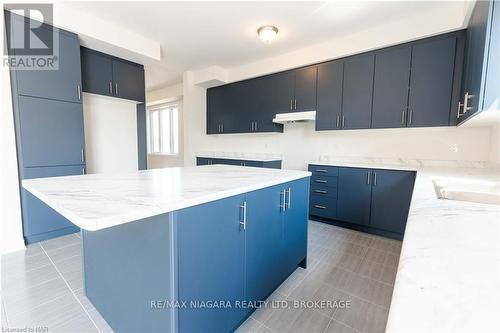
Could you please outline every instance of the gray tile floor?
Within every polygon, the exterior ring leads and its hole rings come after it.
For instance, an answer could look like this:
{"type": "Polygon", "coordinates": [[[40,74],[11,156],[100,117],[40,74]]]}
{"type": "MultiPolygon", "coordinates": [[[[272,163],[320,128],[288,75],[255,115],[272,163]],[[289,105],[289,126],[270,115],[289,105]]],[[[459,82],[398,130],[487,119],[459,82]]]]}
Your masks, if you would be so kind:
{"type": "MultiPolygon", "coordinates": [[[[385,328],[401,246],[400,242],[311,221],[309,227],[308,269],[298,268],[268,299],[269,306],[260,308],[239,328],[237,332],[318,332],[322,333],[345,332],[384,332],[385,328]],[[321,301],[329,301],[330,306],[313,306],[321,301]],[[301,301],[313,301],[304,306],[295,306],[301,301]]],[[[82,269],[79,234],[74,234],[28,246],[26,250],[2,256],[1,266],[2,328],[48,327],[50,332],[112,332],[112,330],[84,295],[82,283],[82,269]]]]}

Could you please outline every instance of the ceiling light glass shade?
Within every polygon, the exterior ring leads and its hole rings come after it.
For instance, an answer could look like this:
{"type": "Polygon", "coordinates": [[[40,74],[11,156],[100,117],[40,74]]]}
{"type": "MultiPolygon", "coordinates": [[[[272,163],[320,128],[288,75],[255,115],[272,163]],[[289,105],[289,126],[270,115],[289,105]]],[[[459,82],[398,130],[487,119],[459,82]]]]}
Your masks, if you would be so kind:
{"type": "Polygon", "coordinates": [[[263,26],[258,28],[257,32],[261,40],[266,43],[269,43],[275,39],[278,32],[277,28],[273,26],[263,26]]]}

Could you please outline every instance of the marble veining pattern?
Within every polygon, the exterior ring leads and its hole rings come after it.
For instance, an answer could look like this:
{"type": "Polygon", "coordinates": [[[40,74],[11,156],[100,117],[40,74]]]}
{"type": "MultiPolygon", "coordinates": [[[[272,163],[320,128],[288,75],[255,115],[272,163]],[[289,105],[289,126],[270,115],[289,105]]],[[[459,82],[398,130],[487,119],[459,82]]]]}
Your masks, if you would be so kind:
{"type": "Polygon", "coordinates": [[[24,180],[22,186],[82,229],[93,231],[136,220],[228,197],[310,176],[308,171],[299,171],[220,165],[194,167],[155,169],[128,173],[87,175],[24,180]]]}
{"type": "Polygon", "coordinates": [[[402,160],[385,164],[376,159],[357,159],[351,160],[347,159],[309,162],[313,164],[407,170],[416,170],[417,174],[397,272],[387,326],[387,332],[500,332],[500,326],[500,240],[500,206],[449,200],[437,199],[431,180],[447,178],[499,182],[500,176],[498,168],[487,168],[480,162],[448,162],[412,163],[402,160]]]}

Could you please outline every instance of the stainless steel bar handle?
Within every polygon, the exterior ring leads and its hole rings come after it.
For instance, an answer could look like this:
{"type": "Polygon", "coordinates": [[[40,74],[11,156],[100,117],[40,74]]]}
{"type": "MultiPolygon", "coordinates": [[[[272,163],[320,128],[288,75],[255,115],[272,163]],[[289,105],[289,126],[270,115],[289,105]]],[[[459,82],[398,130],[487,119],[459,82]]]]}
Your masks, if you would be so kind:
{"type": "Polygon", "coordinates": [[[413,110],[410,110],[409,113],[408,120],[409,124],[412,124],[412,120],[413,110]]]}
{"type": "Polygon", "coordinates": [[[287,209],[290,209],[291,207],[291,188],[288,188],[288,196],[287,209]]]}
{"type": "Polygon", "coordinates": [[[113,93],[112,83],[110,80],[109,85],[109,91],[112,96],[113,93]]]}
{"type": "Polygon", "coordinates": [[[460,108],[464,106],[464,103],[461,103],[459,100],[457,108],[457,119],[461,117],[460,116],[462,115],[460,108]]]}
{"type": "Polygon", "coordinates": [[[403,125],[405,124],[406,112],[407,111],[402,111],[401,122],[402,126],[403,125]]]}
{"type": "Polygon", "coordinates": [[[85,175],[85,169],[83,166],[82,171],[82,175],[85,175]]]}
{"type": "Polygon", "coordinates": [[[296,111],[297,107],[297,101],[295,98],[294,103],[294,108],[296,111]]]}
{"type": "Polygon", "coordinates": [[[327,173],[329,171],[325,169],[317,169],[316,172],[325,173],[327,173]]]}
{"type": "Polygon", "coordinates": [[[293,99],[290,99],[290,110],[294,109],[293,108],[293,99]]]}
{"type": "Polygon", "coordinates": [[[318,205],[314,205],[315,208],[322,209],[326,209],[326,207],[324,206],[318,205]]]}
{"type": "Polygon", "coordinates": [[[327,192],[328,191],[322,190],[314,190],[315,193],[326,194],[327,192]]]}
{"type": "Polygon", "coordinates": [[[243,228],[243,230],[246,230],[247,214],[247,204],[245,200],[241,206],[240,204],[240,208],[243,209],[243,221],[240,221],[240,224],[243,228]]]}
{"type": "Polygon", "coordinates": [[[84,148],[81,148],[81,161],[84,162],[84,148]]]}
{"type": "Polygon", "coordinates": [[[115,95],[118,95],[118,85],[119,84],[115,83],[115,95]]]}
{"type": "Polygon", "coordinates": [[[320,183],[327,183],[327,181],[325,180],[315,180],[315,182],[320,183]]]}
{"type": "Polygon", "coordinates": [[[336,120],[336,126],[338,129],[340,122],[340,115],[337,115],[336,120]]]}
{"type": "Polygon", "coordinates": [[[374,174],[373,185],[376,186],[377,184],[377,174],[375,171],[374,174]]]}
{"type": "Polygon", "coordinates": [[[340,127],[344,128],[345,126],[345,116],[342,115],[342,126],[340,127]]]}
{"type": "Polygon", "coordinates": [[[371,173],[371,171],[367,172],[367,185],[370,185],[371,173]]]}
{"type": "Polygon", "coordinates": [[[474,107],[469,106],[469,99],[473,98],[475,96],[471,94],[470,94],[467,92],[466,91],[464,98],[463,108],[463,112],[464,114],[470,110],[474,109],[472,108],[474,107]]]}
{"type": "Polygon", "coordinates": [[[77,94],[78,100],[81,100],[81,86],[79,85],[77,85],[77,94]]]}
{"type": "Polygon", "coordinates": [[[285,190],[281,191],[280,192],[280,207],[282,212],[286,211],[285,194],[286,196],[285,190]]]}
{"type": "Polygon", "coordinates": [[[257,131],[257,120],[255,123],[255,131],[257,131]]]}

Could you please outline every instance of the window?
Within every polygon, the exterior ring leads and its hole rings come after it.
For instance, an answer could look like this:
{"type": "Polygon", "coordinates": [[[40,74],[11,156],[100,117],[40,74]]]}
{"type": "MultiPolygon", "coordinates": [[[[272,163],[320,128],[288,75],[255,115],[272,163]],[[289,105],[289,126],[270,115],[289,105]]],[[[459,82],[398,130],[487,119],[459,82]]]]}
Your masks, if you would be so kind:
{"type": "Polygon", "coordinates": [[[160,105],[156,105],[148,108],[149,116],[149,153],[154,154],[178,154],[178,104],[164,104],[160,105]]]}

